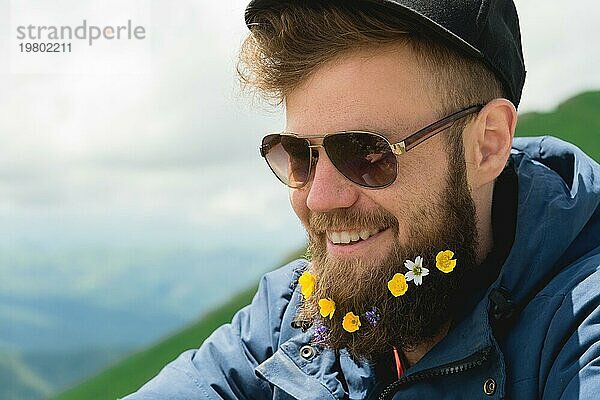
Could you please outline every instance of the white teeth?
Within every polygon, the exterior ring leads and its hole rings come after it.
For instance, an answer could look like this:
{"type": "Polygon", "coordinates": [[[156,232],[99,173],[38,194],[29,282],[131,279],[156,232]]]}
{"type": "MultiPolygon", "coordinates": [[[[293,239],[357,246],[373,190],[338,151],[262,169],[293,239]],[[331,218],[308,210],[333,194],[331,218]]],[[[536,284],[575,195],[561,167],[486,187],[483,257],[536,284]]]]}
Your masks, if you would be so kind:
{"type": "Polygon", "coordinates": [[[355,242],[361,240],[365,240],[379,232],[376,228],[374,230],[352,231],[331,232],[327,232],[327,236],[330,241],[335,244],[347,244],[351,242],[355,242]]]}
{"type": "Polygon", "coordinates": [[[330,240],[334,243],[341,243],[340,232],[334,232],[330,233],[330,240]]]}
{"type": "Polygon", "coordinates": [[[345,232],[341,232],[340,237],[341,235],[341,242],[345,244],[349,243],[350,241],[350,235],[349,233],[344,231],[345,232]]]}

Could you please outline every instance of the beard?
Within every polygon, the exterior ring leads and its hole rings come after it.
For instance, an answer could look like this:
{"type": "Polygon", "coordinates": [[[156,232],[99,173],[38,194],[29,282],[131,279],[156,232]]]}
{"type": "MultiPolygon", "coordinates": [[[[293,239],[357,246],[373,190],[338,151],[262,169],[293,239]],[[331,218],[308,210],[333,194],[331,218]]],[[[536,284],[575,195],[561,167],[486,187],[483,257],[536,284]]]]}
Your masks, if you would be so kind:
{"type": "Polygon", "coordinates": [[[420,344],[432,341],[453,318],[453,313],[468,294],[465,289],[470,270],[476,267],[477,230],[476,226],[475,207],[467,182],[464,160],[451,160],[445,187],[441,192],[422,202],[424,206],[412,213],[408,230],[408,243],[402,244],[398,240],[399,222],[392,214],[381,208],[367,212],[339,209],[324,213],[311,213],[307,230],[309,242],[308,251],[311,261],[309,271],[318,278],[313,295],[301,304],[296,317],[296,321],[308,321],[325,327],[326,335],[319,335],[318,343],[335,350],[346,349],[353,357],[371,360],[395,347],[408,352],[420,344]],[[357,259],[337,259],[328,256],[326,230],[349,228],[356,231],[392,229],[395,239],[391,249],[387,255],[373,255],[371,260],[357,259]],[[419,287],[408,281],[408,290],[403,296],[393,297],[387,287],[387,282],[397,273],[405,273],[404,260],[414,260],[418,255],[424,259],[423,266],[430,270],[419,287]],[[458,263],[452,272],[445,274],[435,267],[436,254],[444,250],[452,250],[458,263]],[[361,326],[357,332],[349,333],[342,328],[342,318],[348,311],[361,316],[361,326]],[[319,313],[318,299],[329,298],[336,303],[334,318],[323,318],[319,313]],[[379,320],[369,324],[364,315],[376,307],[379,320]]]}

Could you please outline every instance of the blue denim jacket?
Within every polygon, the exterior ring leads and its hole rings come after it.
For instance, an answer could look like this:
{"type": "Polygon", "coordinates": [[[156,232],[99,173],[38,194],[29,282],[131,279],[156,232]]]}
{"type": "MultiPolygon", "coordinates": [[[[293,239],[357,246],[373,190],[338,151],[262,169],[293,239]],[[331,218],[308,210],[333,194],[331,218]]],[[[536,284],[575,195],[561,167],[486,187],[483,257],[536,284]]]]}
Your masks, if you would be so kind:
{"type": "Polygon", "coordinates": [[[312,330],[304,332],[291,326],[301,296],[294,283],[306,265],[301,259],[265,275],[251,304],[238,312],[230,323],[217,329],[198,349],[184,352],[137,392],[129,396],[126,400],[215,399],[372,399],[600,399],[600,170],[600,166],[574,146],[550,137],[515,139],[511,156],[518,178],[518,211],[514,244],[497,278],[471,312],[453,327],[445,338],[435,346],[398,381],[386,387],[376,386],[373,367],[365,362],[354,362],[344,350],[338,353],[311,344],[312,330]]]}

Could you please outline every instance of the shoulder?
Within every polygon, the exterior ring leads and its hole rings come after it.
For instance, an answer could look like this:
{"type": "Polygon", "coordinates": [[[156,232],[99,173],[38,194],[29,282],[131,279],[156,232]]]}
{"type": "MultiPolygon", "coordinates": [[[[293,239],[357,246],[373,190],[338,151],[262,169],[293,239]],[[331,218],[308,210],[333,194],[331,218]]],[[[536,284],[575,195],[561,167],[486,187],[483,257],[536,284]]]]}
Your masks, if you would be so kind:
{"type": "Polygon", "coordinates": [[[299,277],[309,264],[305,259],[297,259],[277,269],[266,274],[261,278],[258,289],[253,302],[265,302],[270,314],[278,312],[279,316],[271,316],[271,319],[279,320],[283,318],[283,314],[292,300],[294,293],[297,288],[297,282],[299,277]]]}
{"type": "Polygon", "coordinates": [[[295,307],[288,307],[293,302],[297,278],[307,266],[306,260],[296,260],[274,271],[265,274],[260,281],[258,290],[251,303],[237,312],[230,323],[220,327],[207,338],[198,350],[186,351],[168,365],[153,379],[127,399],[173,399],[177,398],[196,399],[227,399],[246,398],[261,399],[272,398],[272,387],[262,380],[257,378],[255,372],[256,367],[272,356],[289,334],[290,329],[286,329],[286,319],[295,307]]]}
{"type": "Polygon", "coordinates": [[[533,301],[538,303],[537,308],[539,313],[548,315],[547,327],[544,333],[544,349],[553,362],[557,361],[557,354],[566,352],[571,355],[582,352],[600,339],[600,290],[600,249],[596,249],[593,253],[582,257],[563,268],[545,287],[536,297],[533,301]]]}
{"type": "Polygon", "coordinates": [[[286,340],[295,333],[293,330],[289,329],[296,313],[297,307],[301,300],[301,295],[297,284],[299,276],[305,271],[308,265],[307,261],[303,259],[297,259],[277,269],[266,274],[261,278],[258,289],[250,306],[250,308],[255,316],[254,320],[262,320],[269,329],[273,337],[274,344],[275,349],[281,342],[286,340]]]}
{"type": "Polygon", "coordinates": [[[578,398],[596,398],[588,396],[592,393],[597,393],[600,386],[600,375],[593,371],[600,360],[600,293],[600,253],[597,252],[570,265],[554,278],[545,291],[548,296],[554,291],[553,298],[557,306],[545,334],[540,363],[541,376],[545,382],[542,398],[565,398],[577,393],[583,396],[578,398]]]}
{"type": "Polygon", "coordinates": [[[307,260],[303,259],[297,259],[273,271],[266,273],[261,279],[260,286],[264,286],[275,293],[275,292],[282,297],[291,298],[293,292],[297,284],[297,279],[308,266],[307,260]]]}
{"type": "Polygon", "coordinates": [[[600,301],[600,291],[596,290],[600,285],[600,246],[589,252],[585,255],[563,267],[560,272],[552,279],[544,289],[542,294],[548,296],[559,297],[563,299],[563,303],[570,300],[577,304],[593,301],[597,302],[600,301]]]}

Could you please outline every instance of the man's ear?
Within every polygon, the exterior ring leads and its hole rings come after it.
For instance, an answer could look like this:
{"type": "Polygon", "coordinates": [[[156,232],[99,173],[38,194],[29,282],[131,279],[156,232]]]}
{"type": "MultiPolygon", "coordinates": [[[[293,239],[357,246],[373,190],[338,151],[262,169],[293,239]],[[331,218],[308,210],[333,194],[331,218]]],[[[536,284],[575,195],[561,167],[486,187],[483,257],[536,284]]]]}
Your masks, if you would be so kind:
{"type": "Polygon", "coordinates": [[[479,112],[476,118],[465,130],[464,140],[465,148],[465,156],[470,184],[473,189],[477,189],[494,181],[500,174],[504,168],[509,156],[517,120],[517,113],[515,107],[509,100],[499,98],[491,101],[479,112]]]}

